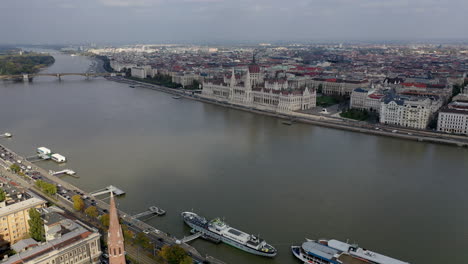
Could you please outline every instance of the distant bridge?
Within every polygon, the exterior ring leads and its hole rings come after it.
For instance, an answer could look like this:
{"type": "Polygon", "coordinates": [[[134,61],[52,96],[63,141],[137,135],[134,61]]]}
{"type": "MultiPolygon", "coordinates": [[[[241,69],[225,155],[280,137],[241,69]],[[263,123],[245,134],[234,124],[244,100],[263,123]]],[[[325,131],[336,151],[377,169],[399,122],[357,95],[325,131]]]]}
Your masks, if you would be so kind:
{"type": "Polygon", "coordinates": [[[122,76],[125,74],[123,73],[37,73],[35,74],[30,74],[8,75],[0,75],[0,80],[17,80],[30,81],[35,77],[46,76],[57,77],[60,81],[62,76],[84,76],[87,80],[91,77],[105,77],[122,76]]]}

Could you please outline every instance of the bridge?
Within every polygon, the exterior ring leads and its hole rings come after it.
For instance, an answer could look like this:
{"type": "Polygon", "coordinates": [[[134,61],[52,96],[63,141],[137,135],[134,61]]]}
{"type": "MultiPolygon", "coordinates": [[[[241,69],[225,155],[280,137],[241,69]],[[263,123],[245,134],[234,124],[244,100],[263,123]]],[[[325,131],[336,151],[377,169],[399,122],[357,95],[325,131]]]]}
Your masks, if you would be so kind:
{"type": "Polygon", "coordinates": [[[85,79],[89,79],[91,77],[107,77],[122,76],[126,73],[111,73],[105,72],[107,73],[43,73],[29,74],[7,75],[0,75],[0,80],[17,80],[30,81],[35,77],[47,76],[52,77],[57,77],[60,81],[63,76],[82,76],[87,78],[85,79]]]}

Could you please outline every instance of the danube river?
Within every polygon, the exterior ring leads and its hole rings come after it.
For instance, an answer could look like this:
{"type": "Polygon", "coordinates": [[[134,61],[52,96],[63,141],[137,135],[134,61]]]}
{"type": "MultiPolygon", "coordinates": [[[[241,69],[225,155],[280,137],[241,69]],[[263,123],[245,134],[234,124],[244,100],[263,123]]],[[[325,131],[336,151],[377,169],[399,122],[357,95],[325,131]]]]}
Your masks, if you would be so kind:
{"type": "MultiPolygon", "coordinates": [[[[168,211],[166,216],[152,219],[148,223],[179,238],[190,233],[180,218],[180,211],[192,210],[209,218],[222,217],[234,227],[263,237],[280,251],[276,258],[268,259],[248,254],[224,244],[216,245],[201,239],[190,243],[200,251],[232,264],[247,263],[264,263],[299,264],[290,252],[290,246],[300,244],[307,238],[332,238],[359,243],[362,247],[412,263],[436,264],[443,263],[466,263],[468,258],[468,150],[450,146],[422,143],[299,124],[285,126],[277,119],[184,99],[175,100],[169,95],[157,91],[135,88],[100,78],[91,80],[69,76],[59,81],[55,78],[37,78],[31,83],[0,82],[0,132],[13,132],[13,139],[0,139],[2,143],[24,156],[34,155],[36,147],[45,146],[66,156],[70,161],[59,167],[76,170],[81,179],[65,178],[85,190],[92,191],[111,184],[124,189],[127,194],[118,200],[120,208],[129,213],[137,213],[154,204],[168,211]]],[[[84,57],[55,54],[56,63],[44,71],[51,72],[84,72],[96,67],[96,62],[84,57]]],[[[59,166],[50,161],[37,164],[46,168],[57,170],[59,166]]]]}

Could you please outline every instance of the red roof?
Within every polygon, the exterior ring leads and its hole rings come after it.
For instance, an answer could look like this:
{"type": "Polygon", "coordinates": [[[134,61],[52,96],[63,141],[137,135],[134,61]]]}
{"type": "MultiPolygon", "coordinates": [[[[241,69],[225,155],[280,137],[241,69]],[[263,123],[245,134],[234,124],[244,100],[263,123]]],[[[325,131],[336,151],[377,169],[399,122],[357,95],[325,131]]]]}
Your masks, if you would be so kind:
{"type": "Polygon", "coordinates": [[[422,83],[403,83],[401,84],[407,87],[416,87],[423,88],[427,88],[427,85],[422,83]]]}
{"type": "Polygon", "coordinates": [[[254,65],[249,65],[249,67],[248,68],[250,73],[260,73],[260,67],[258,65],[252,64],[254,65]]]}

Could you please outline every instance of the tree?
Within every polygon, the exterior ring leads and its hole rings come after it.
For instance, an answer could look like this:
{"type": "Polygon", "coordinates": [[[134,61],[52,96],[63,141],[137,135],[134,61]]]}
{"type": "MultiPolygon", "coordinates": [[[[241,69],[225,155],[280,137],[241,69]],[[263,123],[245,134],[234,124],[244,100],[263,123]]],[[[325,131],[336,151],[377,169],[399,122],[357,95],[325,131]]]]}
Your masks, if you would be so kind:
{"type": "Polygon", "coordinates": [[[80,195],[75,195],[72,197],[74,209],[77,211],[82,211],[84,208],[85,204],[83,200],[80,195]]]}
{"type": "Polygon", "coordinates": [[[94,206],[88,206],[90,207],[86,208],[85,213],[87,215],[90,217],[95,218],[98,216],[98,211],[96,207],[94,206]]]}
{"type": "Polygon", "coordinates": [[[140,233],[137,233],[135,240],[136,243],[140,245],[144,248],[151,248],[151,243],[149,238],[142,232],[138,232],[140,233]]]}
{"type": "Polygon", "coordinates": [[[20,166],[16,164],[12,164],[10,167],[11,171],[15,173],[19,173],[21,170],[20,166]]]}
{"type": "Polygon", "coordinates": [[[44,227],[44,222],[39,212],[35,208],[31,208],[29,211],[29,215],[30,219],[28,220],[29,228],[29,233],[31,237],[32,238],[37,241],[41,242],[45,241],[45,235],[44,237],[45,232],[44,227]]]}
{"type": "Polygon", "coordinates": [[[56,194],[57,190],[57,186],[55,184],[49,183],[46,182],[41,180],[37,180],[35,184],[39,188],[45,193],[51,195],[52,195],[56,194]]]}
{"type": "Polygon", "coordinates": [[[317,93],[320,93],[321,94],[323,89],[323,85],[321,84],[318,85],[317,93]]]}
{"type": "Polygon", "coordinates": [[[6,198],[6,194],[4,190],[2,189],[0,189],[0,202],[3,202],[6,198]]]}
{"type": "Polygon", "coordinates": [[[109,214],[105,214],[103,215],[102,215],[100,220],[103,226],[105,227],[109,227],[110,222],[110,218],[109,214]]]}
{"type": "Polygon", "coordinates": [[[193,262],[192,258],[188,257],[190,256],[185,256],[180,262],[179,264],[192,264],[193,262]]]}
{"type": "Polygon", "coordinates": [[[182,261],[186,261],[187,254],[184,249],[177,245],[170,246],[166,245],[165,244],[159,253],[159,257],[160,256],[166,260],[169,264],[180,264],[182,261]]]}

